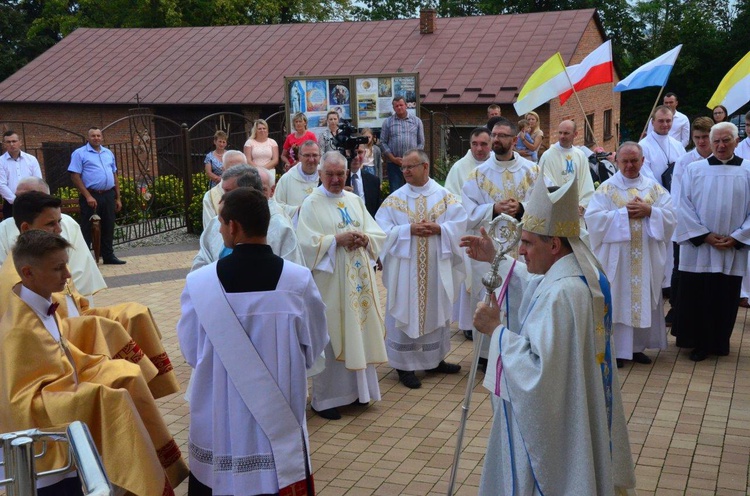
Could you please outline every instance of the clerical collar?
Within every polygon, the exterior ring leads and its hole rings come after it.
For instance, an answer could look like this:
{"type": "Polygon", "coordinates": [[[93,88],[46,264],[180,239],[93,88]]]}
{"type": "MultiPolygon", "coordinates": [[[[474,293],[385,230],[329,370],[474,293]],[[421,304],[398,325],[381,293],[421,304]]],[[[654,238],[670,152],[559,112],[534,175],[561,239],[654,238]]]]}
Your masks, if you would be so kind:
{"type": "Polygon", "coordinates": [[[558,142],[553,145],[554,146],[556,146],[559,150],[567,152],[569,152],[573,150],[573,147],[567,148],[564,147],[558,142]]]}
{"type": "Polygon", "coordinates": [[[711,155],[707,160],[710,165],[728,165],[737,166],[742,165],[743,159],[737,156],[738,155],[733,155],[731,159],[725,161],[718,159],[715,155],[711,155]]]}
{"type": "Polygon", "coordinates": [[[494,164],[498,167],[504,169],[510,169],[517,165],[516,155],[513,151],[512,159],[506,161],[498,160],[496,154],[493,152],[491,159],[494,164]]]}
{"type": "Polygon", "coordinates": [[[621,174],[621,178],[624,185],[629,188],[634,187],[636,188],[641,185],[643,176],[640,173],[638,177],[637,177],[633,179],[625,177],[625,176],[621,174]]]}
{"type": "Polygon", "coordinates": [[[317,170],[312,174],[310,175],[307,174],[303,171],[301,163],[297,165],[297,168],[300,176],[305,182],[309,182],[318,181],[319,177],[319,174],[317,170]]]}
{"type": "Polygon", "coordinates": [[[318,188],[326,197],[331,198],[340,198],[344,196],[343,190],[339,193],[332,193],[325,189],[325,187],[321,184],[318,188]]]}
{"type": "Polygon", "coordinates": [[[659,142],[668,141],[669,137],[669,134],[665,135],[661,135],[657,133],[655,132],[657,131],[651,131],[650,135],[657,141],[659,142]]]}
{"type": "Polygon", "coordinates": [[[414,186],[407,183],[409,190],[417,195],[424,195],[431,189],[432,185],[432,179],[429,179],[424,185],[420,186],[414,186]]]}

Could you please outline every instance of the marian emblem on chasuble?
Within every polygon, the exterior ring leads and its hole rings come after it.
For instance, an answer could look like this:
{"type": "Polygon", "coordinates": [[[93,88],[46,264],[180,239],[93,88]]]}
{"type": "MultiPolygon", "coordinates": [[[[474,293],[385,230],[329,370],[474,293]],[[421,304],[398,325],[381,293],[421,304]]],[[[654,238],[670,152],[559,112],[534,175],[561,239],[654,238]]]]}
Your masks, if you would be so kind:
{"type": "Polygon", "coordinates": [[[356,220],[351,217],[345,204],[342,200],[336,204],[338,210],[342,218],[342,222],[338,223],[337,227],[341,229],[347,227],[345,226],[351,225],[355,227],[359,227],[360,223],[356,220]]]}
{"type": "Polygon", "coordinates": [[[563,175],[574,174],[573,162],[572,158],[573,157],[569,154],[565,156],[566,166],[565,170],[563,171],[563,175]]]}
{"type": "Polygon", "coordinates": [[[370,278],[370,268],[368,265],[368,258],[364,248],[359,248],[349,253],[346,268],[347,282],[350,288],[349,295],[349,306],[356,311],[361,327],[366,322],[367,316],[374,305],[372,286],[373,282],[370,278]]]}

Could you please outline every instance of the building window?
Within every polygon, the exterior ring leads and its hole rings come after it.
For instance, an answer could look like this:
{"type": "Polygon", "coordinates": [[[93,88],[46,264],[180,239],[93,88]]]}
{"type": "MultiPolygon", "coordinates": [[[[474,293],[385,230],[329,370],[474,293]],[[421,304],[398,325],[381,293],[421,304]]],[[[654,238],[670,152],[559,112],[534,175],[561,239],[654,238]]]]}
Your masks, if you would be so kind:
{"type": "Polygon", "coordinates": [[[604,110],[603,117],[603,136],[604,140],[608,140],[612,138],[613,134],[612,133],[612,109],[604,110]]]}
{"type": "Polygon", "coordinates": [[[588,121],[588,125],[585,126],[585,145],[590,146],[594,144],[594,135],[593,131],[594,125],[594,120],[595,114],[590,114],[585,116],[587,121],[588,121]]]}

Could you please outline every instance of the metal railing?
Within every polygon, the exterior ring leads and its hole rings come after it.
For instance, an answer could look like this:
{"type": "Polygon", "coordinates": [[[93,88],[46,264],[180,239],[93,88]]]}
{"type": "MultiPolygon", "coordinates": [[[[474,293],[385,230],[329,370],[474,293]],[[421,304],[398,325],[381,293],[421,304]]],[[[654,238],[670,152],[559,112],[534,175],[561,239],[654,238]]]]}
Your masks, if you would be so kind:
{"type": "Polygon", "coordinates": [[[77,421],[70,424],[65,432],[48,432],[37,429],[33,429],[0,435],[0,439],[4,460],[0,465],[4,466],[5,478],[0,481],[0,486],[6,486],[8,496],[27,496],[36,495],[36,480],[42,477],[69,473],[73,470],[77,470],[85,496],[108,496],[113,494],[113,489],[109,481],[88,428],[83,422],[77,421]],[[37,473],[35,469],[35,460],[46,455],[48,442],[64,442],[69,444],[69,458],[66,466],[48,471],[37,473]],[[34,443],[42,442],[42,453],[34,454],[34,443]]]}

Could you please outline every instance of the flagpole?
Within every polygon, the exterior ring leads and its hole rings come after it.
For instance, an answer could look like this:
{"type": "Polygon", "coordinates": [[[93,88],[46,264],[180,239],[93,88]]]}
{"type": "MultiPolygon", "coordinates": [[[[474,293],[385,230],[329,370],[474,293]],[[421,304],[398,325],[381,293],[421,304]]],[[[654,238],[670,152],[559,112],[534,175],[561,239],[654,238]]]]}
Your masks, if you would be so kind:
{"type": "MultiPolygon", "coordinates": [[[[619,151],[619,138],[620,138],[618,130],[619,130],[619,126],[621,115],[621,106],[618,115],[618,122],[615,128],[614,134],[615,140],[615,152],[619,151]]],[[[615,83],[614,84],[614,77],[611,83],[611,88],[613,116],[614,121],[614,110],[616,106],[616,102],[614,89],[615,83]]]]}
{"type": "Polygon", "coordinates": [[[583,114],[585,124],[584,129],[588,127],[594,140],[594,145],[598,146],[595,134],[593,128],[588,121],[585,111],[580,100],[579,96],[571,79],[567,70],[567,67],[565,67],[565,73],[574,95],[575,95],[576,99],[583,114]]]}
{"type": "Polygon", "coordinates": [[[642,132],[641,137],[645,137],[649,122],[651,119],[653,115],[655,108],[657,107],[663,91],[666,85],[662,85],[660,89],[659,93],[655,101],[646,123],[642,132]]]}

